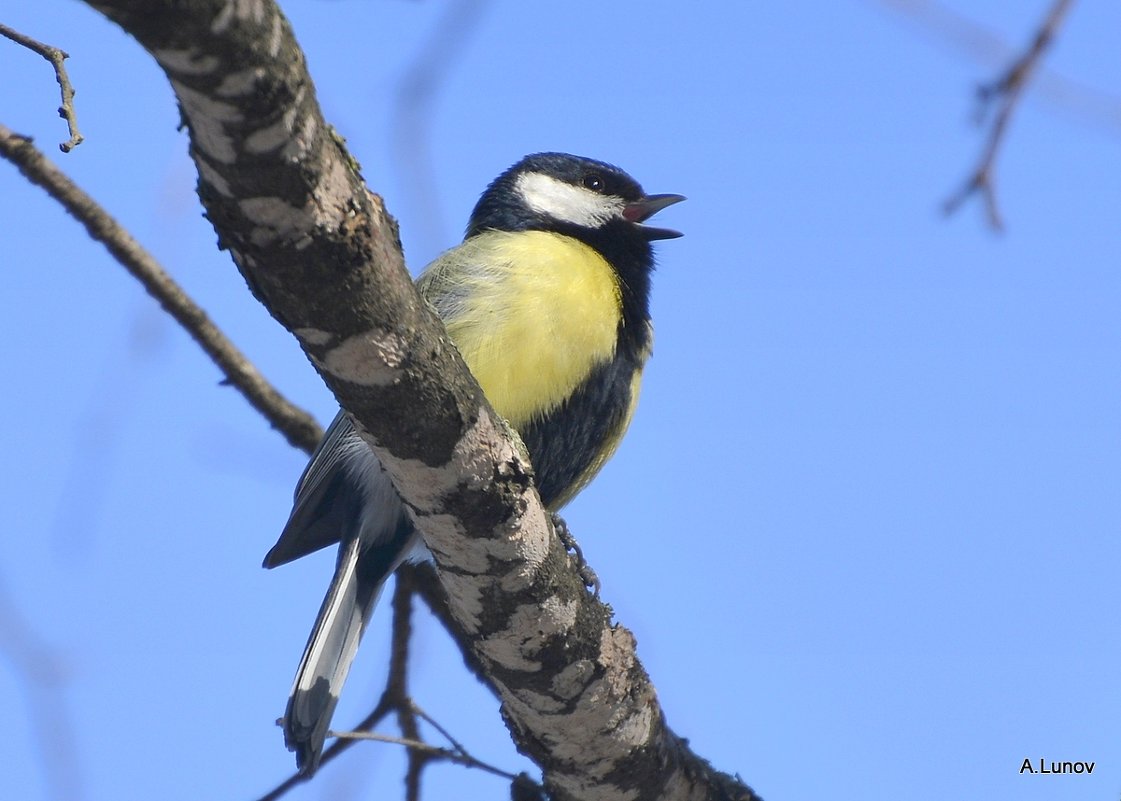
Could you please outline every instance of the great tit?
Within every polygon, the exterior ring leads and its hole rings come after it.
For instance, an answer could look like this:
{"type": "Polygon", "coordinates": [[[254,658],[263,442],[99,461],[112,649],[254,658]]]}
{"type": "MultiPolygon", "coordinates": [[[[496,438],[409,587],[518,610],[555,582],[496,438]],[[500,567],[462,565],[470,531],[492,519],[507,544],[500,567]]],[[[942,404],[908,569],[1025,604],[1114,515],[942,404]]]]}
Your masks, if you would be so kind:
{"type": "MultiPolygon", "coordinates": [[[[615,450],[634,413],[642,370],[652,348],[649,295],[654,262],[651,241],[681,236],[680,232],[643,225],[654,213],[685,198],[672,194],[648,195],[621,169],[595,160],[559,153],[530,154],[493,180],[473,210],[463,243],[439,256],[418,278],[418,290],[436,311],[494,409],[521,435],[530,455],[540,497],[554,513],[591,480],[615,450]]],[[[263,564],[270,569],[337,542],[339,551],[335,572],[298,667],[283,720],[286,747],[296,752],[298,770],[308,776],[317,769],[330,720],[360,640],[386,579],[405,561],[426,558],[425,548],[383,468],[340,409],[297,484],[291,516],[263,564]]]]}

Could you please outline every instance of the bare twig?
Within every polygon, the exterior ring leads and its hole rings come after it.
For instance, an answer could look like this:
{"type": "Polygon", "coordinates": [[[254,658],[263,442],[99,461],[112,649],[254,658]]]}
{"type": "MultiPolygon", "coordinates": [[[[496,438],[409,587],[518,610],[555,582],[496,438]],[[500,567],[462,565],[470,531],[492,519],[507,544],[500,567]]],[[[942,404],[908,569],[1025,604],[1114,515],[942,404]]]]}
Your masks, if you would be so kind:
{"type": "Polygon", "coordinates": [[[443,756],[450,761],[470,767],[475,767],[511,780],[511,781],[526,782],[543,792],[544,788],[526,774],[512,774],[482,762],[470,754],[462,743],[452,736],[449,731],[413,702],[411,702],[415,714],[438,731],[450,743],[450,748],[438,749],[443,756]]]}
{"type": "Polygon", "coordinates": [[[441,735],[447,740],[451,747],[451,750],[462,753],[466,753],[465,747],[450,734],[445,727],[440,724],[415,703],[415,701],[410,701],[411,706],[415,715],[433,727],[441,735]]]}
{"type": "Polygon", "coordinates": [[[285,399],[174,281],[157,262],[111,215],[48,160],[29,140],[0,124],[0,154],[9,160],[33,183],[42,187],[85,227],[92,238],[102,243],[109,251],[192,337],[225,374],[226,381],[242,393],[253,407],[258,411],[295,446],[310,453],[323,433],[311,416],[285,399]]]}
{"type": "Polygon", "coordinates": [[[997,202],[993,174],[996,157],[1005,136],[1010,119],[1034,70],[1038,65],[1044,53],[1052,43],[1072,0],[1056,0],[1036,32],[1030,45],[995,82],[981,86],[978,91],[979,118],[983,118],[994,103],[999,105],[993,118],[986,144],[976,166],[959,190],[950,196],[943,205],[944,214],[952,214],[973,194],[980,193],[984,201],[990,227],[998,231],[1003,230],[1003,222],[997,202]]]}
{"type": "Polygon", "coordinates": [[[403,745],[411,751],[425,754],[429,759],[450,762],[470,768],[476,768],[513,781],[518,778],[518,774],[508,772],[477,759],[461,748],[446,748],[434,746],[424,741],[381,734],[374,732],[359,731],[349,732],[333,732],[329,734],[338,738],[375,741],[403,745]]]}
{"type": "Polygon", "coordinates": [[[60,149],[64,152],[69,152],[85,139],[78,130],[76,114],[73,103],[75,93],[67,74],[64,63],[65,59],[69,58],[69,54],[62,50],[45,44],[18,32],[0,23],[0,34],[47,59],[54,68],[56,79],[60,87],[62,105],[58,109],[59,116],[66,120],[70,136],[69,140],[60,144],[60,149]]]}

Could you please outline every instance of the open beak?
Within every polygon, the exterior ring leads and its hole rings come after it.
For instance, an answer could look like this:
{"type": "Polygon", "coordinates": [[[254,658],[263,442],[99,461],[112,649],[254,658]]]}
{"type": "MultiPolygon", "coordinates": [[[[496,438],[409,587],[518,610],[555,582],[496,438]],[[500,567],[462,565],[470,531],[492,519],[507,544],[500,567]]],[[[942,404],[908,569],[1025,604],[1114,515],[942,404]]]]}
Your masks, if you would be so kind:
{"type": "Polygon", "coordinates": [[[646,196],[637,201],[627,204],[623,210],[624,218],[635,224],[645,238],[649,240],[658,240],[682,237],[683,233],[670,229],[652,227],[641,224],[646,220],[666,207],[685,200],[684,196],[676,194],[656,194],[646,196]]]}

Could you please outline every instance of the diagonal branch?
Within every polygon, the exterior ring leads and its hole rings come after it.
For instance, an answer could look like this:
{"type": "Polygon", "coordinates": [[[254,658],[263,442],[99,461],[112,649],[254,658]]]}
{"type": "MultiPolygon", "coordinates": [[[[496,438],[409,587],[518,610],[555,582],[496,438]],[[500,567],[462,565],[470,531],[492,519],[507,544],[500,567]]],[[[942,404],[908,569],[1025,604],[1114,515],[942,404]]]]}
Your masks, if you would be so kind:
{"type": "Polygon", "coordinates": [[[62,105],[58,109],[59,116],[66,120],[71,138],[59,146],[63,152],[69,152],[85,139],[78,130],[76,114],[73,103],[75,93],[68,76],[64,63],[65,59],[69,58],[69,54],[62,50],[35,40],[0,23],[0,34],[40,55],[52,64],[60,89],[62,105]]]}
{"type": "Polygon", "coordinates": [[[1033,73],[1040,63],[1044,53],[1050,46],[1073,0],[1056,0],[1036,32],[1031,43],[997,80],[978,88],[979,118],[983,118],[993,103],[998,104],[981,157],[974,169],[960,188],[943,203],[944,214],[952,214],[972,195],[979,193],[983,198],[990,227],[997,231],[1003,230],[1003,221],[997,202],[994,178],[994,166],[1011,118],[1033,73]]]}
{"type": "Polygon", "coordinates": [[[289,402],[273,387],[159,264],[110,214],[47,159],[28,138],[19,135],[0,124],[0,155],[8,159],[33,183],[43,188],[86,228],[92,238],[102,243],[109,251],[189,334],[225,374],[227,382],[243,394],[253,407],[258,411],[295,446],[309,452],[314,448],[323,432],[309,414],[289,402]]]}
{"type": "Polygon", "coordinates": [[[213,0],[86,0],[137,39],[166,73],[181,105],[207,214],[254,293],[299,342],[387,471],[433,554],[447,598],[453,635],[462,651],[473,651],[501,702],[503,715],[518,747],[542,767],[547,788],[558,799],[756,798],[748,786],[714,770],[670,730],[629,631],[611,621],[611,611],[588,592],[550,526],[522,450],[488,404],[430,308],[420,299],[403,264],[395,223],[357,173],[354,161],[322,116],[301,52],[275,3],[213,0]]]}

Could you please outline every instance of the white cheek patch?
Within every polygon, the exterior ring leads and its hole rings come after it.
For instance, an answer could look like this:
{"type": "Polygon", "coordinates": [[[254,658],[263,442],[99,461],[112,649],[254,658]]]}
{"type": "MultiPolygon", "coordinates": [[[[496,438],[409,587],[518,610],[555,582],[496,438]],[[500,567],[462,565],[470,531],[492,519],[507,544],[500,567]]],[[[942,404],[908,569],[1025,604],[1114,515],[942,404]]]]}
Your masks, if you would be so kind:
{"type": "Polygon", "coordinates": [[[535,212],[546,215],[556,220],[592,228],[600,227],[612,218],[621,216],[625,204],[621,198],[605,196],[583,187],[570,184],[543,173],[530,172],[519,175],[516,181],[516,189],[528,207],[535,212]]]}

